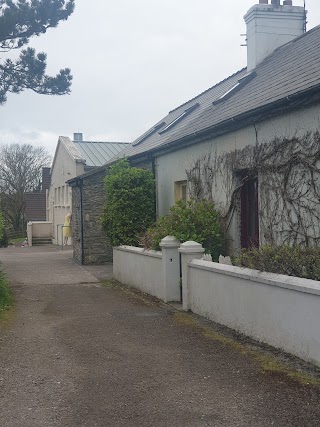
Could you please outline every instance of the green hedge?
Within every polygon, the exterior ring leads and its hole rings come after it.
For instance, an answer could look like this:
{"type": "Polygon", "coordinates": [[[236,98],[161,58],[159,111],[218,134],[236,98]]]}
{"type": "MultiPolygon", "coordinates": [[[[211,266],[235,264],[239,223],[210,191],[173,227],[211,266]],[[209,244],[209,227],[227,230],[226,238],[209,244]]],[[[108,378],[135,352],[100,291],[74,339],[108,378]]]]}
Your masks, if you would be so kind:
{"type": "Polygon", "coordinates": [[[235,259],[235,263],[240,266],[267,272],[281,274],[320,281],[320,248],[304,248],[296,246],[292,247],[286,246],[277,246],[263,246],[257,249],[243,249],[239,257],[235,259]]]}
{"type": "Polygon", "coordinates": [[[223,234],[220,225],[220,216],[213,202],[204,199],[198,202],[193,199],[186,202],[180,201],[170,209],[170,213],[166,216],[159,218],[155,225],[149,229],[140,239],[140,245],[146,248],[158,249],[160,241],[168,235],[174,236],[182,242],[192,240],[202,244],[207,253],[211,254],[214,260],[217,260],[221,252],[223,245],[223,234]]]}
{"type": "Polygon", "coordinates": [[[104,212],[102,216],[102,225],[113,246],[122,245],[138,245],[138,235],[145,231],[155,221],[155,181],[153,175],[150,171],[130,166],[128,160],[121,160],[109,169],[105,180],[106,200],[104,212]]]}

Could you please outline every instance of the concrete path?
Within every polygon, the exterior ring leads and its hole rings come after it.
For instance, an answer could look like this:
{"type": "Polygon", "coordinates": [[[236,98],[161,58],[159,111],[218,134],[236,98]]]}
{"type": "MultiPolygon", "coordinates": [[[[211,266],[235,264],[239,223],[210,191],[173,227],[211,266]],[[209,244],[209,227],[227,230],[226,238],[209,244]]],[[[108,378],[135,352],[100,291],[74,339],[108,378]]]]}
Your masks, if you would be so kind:
{"type": "MultiPolygon", "coordinates": [[[[196,427],[209,426],[246,427],[277,426],[304,427],[320,425],[320,390],[318,386],[302,383],[282,372],[263,370],[261,364],[264,356],[252,357],[252,345],[235,343],[218,335],[210,324],[190,315],[185,315],[151,299],[117,286],[100,286],[98,278],[110,277],[111,266],[83,268],[73,263],[70,250],[61,252],[53,248],[12,248],[0,250],[0,257],[13,284],[16,300],[16,308],[11,319],[0,327],[0,427],[42,427],[169,426],[196,427]]],[[[271,358],[269,363],[278,364],[271,358]]]]}

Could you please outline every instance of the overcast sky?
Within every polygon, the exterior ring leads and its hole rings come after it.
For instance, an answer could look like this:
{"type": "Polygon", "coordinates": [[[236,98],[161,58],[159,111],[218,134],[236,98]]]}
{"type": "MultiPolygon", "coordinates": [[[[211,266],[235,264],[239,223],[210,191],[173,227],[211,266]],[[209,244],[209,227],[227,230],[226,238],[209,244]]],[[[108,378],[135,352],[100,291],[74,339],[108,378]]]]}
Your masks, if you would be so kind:
{"type": "MultiPolygon", "coordinates": [[[[239,35],[246,32],[243,16],[257,0],[76,0],[76,10],[70,19],[41,37],[32,39],[30,46],[48,54],[48,72],[54,74],[61,68],[70,67],[74,77],[71,95],[56,97],[37,95],[29,91],[17,95],[9,94],[7,103],[0,110],[0,144],[17,142],[45,146],[53,155],[59,135],[72,137],[74,132],[82,132],[86,140],[132,141],[175,107],[200,93],[246,65],[246,47],[239,47],[245,40],[239,35]]],[[[308,12],[308,30],[320,23],[320,0],[306,0],[308,12]]],[[[294,5],[303,6],[303,0],[294,0],[294,5]]]]}

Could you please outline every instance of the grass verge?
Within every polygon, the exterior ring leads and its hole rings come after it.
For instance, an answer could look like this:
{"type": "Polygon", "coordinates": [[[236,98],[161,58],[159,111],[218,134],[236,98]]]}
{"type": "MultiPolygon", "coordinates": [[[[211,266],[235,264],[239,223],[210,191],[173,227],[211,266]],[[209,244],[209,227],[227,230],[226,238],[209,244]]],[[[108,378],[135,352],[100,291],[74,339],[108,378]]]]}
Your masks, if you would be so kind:
{"type": "Polygon", "coordinates": [[[12,307],[13,303],[13,299],[12,294],[7,277],[4,272],[4,271],[0,269],[0,319],[7,316],[5,316],[7,310],[12,307]]]}
{"type": "Polygon", "coordinates": [[[263,373],[268,373],[286,377],[305,386],[320,386],[320,378],[310,373],[290,366],[290,364],[282,361],[278,357],[273,355],[271,352],[267,352],[257,345],[254,349],[252,345],[251,346],[244,344],[231,337],[216,331],[199,320],[197,317],[189,313],[177,312],[174,315],[175,320],[179,323],[192,328],[205,337],[218,342],[224,346],[228,347],[254,360],[260,367],[263,373]]]}

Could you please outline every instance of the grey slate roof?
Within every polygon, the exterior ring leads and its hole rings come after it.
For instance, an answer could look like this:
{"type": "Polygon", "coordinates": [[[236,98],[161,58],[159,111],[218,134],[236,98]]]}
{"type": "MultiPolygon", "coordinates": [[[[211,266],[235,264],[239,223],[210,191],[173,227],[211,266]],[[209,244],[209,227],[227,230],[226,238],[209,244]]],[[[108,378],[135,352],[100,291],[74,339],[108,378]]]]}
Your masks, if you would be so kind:
{"type": "Polygon", "coordinates": [[[235,85],[237,81],[246,75],[247,71],[243,69],[174,110],[154,125],[157,126],[163,122],[167,125],[177,118],[185,110],[197,103],[201,105],[166,132],[159,134],[161,128],[147,137],[152,128],[140,137],[121,153],[121,156],[136,156],[153,151],[161,150],[162,147],[171,145],[186,138],[194,136],[198,133],[213,131],[215,127],[248,113],[249,114],[265,106],[272,106],[276,102],[283,99],[290,101],[290,97],[311,89],[320,92],[320,25],[305,34],[277,49],[260,64],[255,69],[256,76],[240,89],[224,100],[216,105],[211,104],[235,85]],[[135,145],[139,140],[143,141],[135,145]]]}
{"type": "Polygon", "coordinates": [[[106,163],[112,158],[120,153],[123,149],[129,145],[128,143],[116,142],[105,142],[73,141],[73,145],[74,144],[81,157],[81,158],[85,159],[86,166],[92,167],[96,167],[101,166],[106,163]]]}
{"type": "Polygon", "coordinates": [[[143,139],[145,135],[149,133],[153,128],[149,129],[146,133],[137,138],[134,142],[121,153],[121,156],[130,156],[146,152],[159,146],[165,143],[171,135],[182,130],[187,122],[197,117],[210,106],[213,101],[216,100],[235,85],[239,79],[246,75],[246,69],[244,68],[226,79],[183,104],[171,111],[163,118],[153,126],[155,127],[163,122],[166,124],[156,132],[155,132],[147,138],[143,139]],[[182,114],[187,109],[193,106],[199,102],[199,107],[194,110],[187,116],[169,130],[161,134],[157,133],[162,131],[164,127],[172,122],[182,114]],[[142,142],[135,145],[142,138],[142,142]]]}

